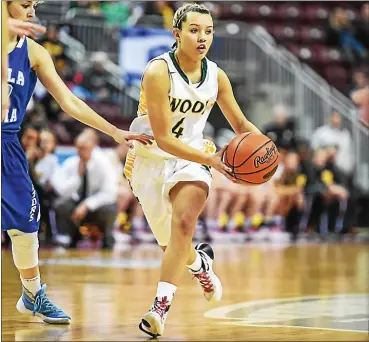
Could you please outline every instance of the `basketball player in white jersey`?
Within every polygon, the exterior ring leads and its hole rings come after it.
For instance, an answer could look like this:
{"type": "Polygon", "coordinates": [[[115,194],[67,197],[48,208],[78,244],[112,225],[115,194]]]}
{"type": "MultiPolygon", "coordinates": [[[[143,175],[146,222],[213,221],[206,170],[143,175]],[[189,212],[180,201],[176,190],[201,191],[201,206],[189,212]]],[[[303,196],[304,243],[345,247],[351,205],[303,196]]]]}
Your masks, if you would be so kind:
{"type": "Polygon", "coordinates": [[[176,40],[176,50],[166,53],[149,62],[142,79],[142,86],[137,118],[132,123],[131,130],[137,130],[155,135],[155,143],[149,147],[137,143],[127,157],[125,174],[141,204],[149,224],[164,254],[156,296],[152,307],[143,317],[139,327],[150,336],[155,337],[162,335],[167,314],[182,274],[185,264],[201,286],[206,299],[210,301],[220,301],[222,294],[222,286],[212,267],[214,255],[210,245],[201,243],[194,248],[192,244],[196,221],[205,205],[212,179],[210,168],[214,168],[232,180],[237,181],[230,175],[231,169],[221,161],[222,150],[215,155],[215,146],[212,142],[203,140],[203,130],[213,105],[217,102],[237,135],[246,132],[261,132],[245,118],[234,97],[230,82],[224,71],[205,57],[213,41],[213,21],[208,9],[202,5],[194,4],[186,4],[176,11],[173,21],[173,33],[176,40]]]}

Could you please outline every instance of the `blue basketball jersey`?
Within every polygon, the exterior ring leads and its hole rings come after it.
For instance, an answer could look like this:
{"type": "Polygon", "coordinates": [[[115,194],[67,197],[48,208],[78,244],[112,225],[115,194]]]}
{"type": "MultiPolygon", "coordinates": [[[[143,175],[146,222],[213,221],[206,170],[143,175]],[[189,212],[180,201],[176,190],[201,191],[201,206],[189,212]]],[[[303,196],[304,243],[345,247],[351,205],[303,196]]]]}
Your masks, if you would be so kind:
{"type": "Polygon", "coordinates": [[[2,123],[1,141],[1,230],[17,229],[27,233],[35,232],[39,229],[40,209],[38,197],[31,180],[29,173],[29,165],[25,154],[17,135],[24,118],[26,112],[26,108],[34,90],[36,84],[37,78],[35,73],[32,69],[29,60],[27,42],[26,38],[21,38],[13,51],[8,55],[9,59],[8,76],[8,90],[10,98],[10,108],[5,119],[2,123]]]}
{"type": "Polygon", "coordinates": [[[20,129],[22,123],[26,112],[26,108],[34,91],[37,80],[37,77],[34,71],[31,67],[30,61],[28,55],[28,48],[27,39],[23,36],[19,41],[14,50],[8,55],[9,59],[8,72],[8,95],[10,98],[10,107],[6,117],[2,124],[2,131],[9,133],[17,133],[20,129]]]}

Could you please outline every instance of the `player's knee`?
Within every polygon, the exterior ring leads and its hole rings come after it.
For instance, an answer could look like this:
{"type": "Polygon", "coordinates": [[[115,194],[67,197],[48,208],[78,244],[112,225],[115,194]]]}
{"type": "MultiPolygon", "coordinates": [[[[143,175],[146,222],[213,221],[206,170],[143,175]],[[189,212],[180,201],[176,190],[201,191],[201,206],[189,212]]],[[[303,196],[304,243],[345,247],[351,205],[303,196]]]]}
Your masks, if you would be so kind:
{"type": "Polygon", "coordinates": [[[187,211],[179,214],[174,217],[174,223],[181,235],[185,237],[192,236],[194,232],[196,224],[196,220],[191,212],[187,211]]]}
{"type": "Polygon", "coordinates": [[[12,248],[13,258],[15,266],[19,269],[29,269],[34,267],[38,265],[38,247],[39,249],[38,232],[30,233],[25,233],[15,229],[7,230],[12,242],[12,248]]]}

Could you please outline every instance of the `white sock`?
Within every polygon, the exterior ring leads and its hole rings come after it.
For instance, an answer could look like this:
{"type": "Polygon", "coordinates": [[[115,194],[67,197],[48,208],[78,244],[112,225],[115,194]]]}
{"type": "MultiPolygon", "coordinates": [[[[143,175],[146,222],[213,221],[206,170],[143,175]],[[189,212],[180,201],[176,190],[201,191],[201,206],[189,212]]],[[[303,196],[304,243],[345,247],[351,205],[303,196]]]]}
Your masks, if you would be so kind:
{"type": "Polygon", "coordinates": [[[196,258],[194,262],[190,265],[185,265],[191,270],[196,272],[200,270],[202,266],[202,260],[200,255],[198,251],[196,251],[196,258]]]}
{"type": "Polygon", "coordinates": [[[162,298],[166,296],[168,301],[171,302],[176,291],[177,287],[178,286],[173,285],[173,284],[161,281],[159,281],[157,289],[156,297],[158,297],[162,298]]]}
{"type": "Polygon", "coordinates": [[[41,289],[41,286],[40,275],[37,275],[36,277],[29,279],[24,279],[23,277],[19,277],[21,278],[22,285],[34,295],[41,289]]]}

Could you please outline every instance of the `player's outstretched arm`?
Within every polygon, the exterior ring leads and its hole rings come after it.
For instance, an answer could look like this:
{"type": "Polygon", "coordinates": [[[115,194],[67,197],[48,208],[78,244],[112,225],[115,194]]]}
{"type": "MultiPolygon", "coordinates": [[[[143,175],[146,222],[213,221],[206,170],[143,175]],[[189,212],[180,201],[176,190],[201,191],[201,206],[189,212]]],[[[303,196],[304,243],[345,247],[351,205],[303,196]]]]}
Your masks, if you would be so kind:
{"type": "Polygon", "coordinates": [[[226,172],[231,172],[231,169],[222,163],[220,154],[210,155],[191,147],[184,143],[179,139],[173,136],[172,131],[172,114],[170,110],[169,98],[170,84],[167,65],[165,61],[161,60],[157,60],[150,63],[144,74],[143,83],[143,88],[145,92],[149,118],[155,140],[160,148],[164,151],[169,153],[179,158],[206,165],[213,167],[232,180],[235,180],[226,172]]]}
{"type": "Polygon", "coordinates": [[[19,36],[30,36],[35,39],[37,38],[36,33],[45,33],[46,31],[46,27],[36,24],[28,22],[24,22],[20,20],[9,18],[8,22],[9,26],[9,31],[19,36]]]}
{"type": "Polygon", "coordinates": [[[233,129],[237,134],[241,134],[247,132],[252,132],[261,133],[259,129],[253,124],[247,120],[239,106],[234,96],[232,86],[228,77],[222,69],[218,68],[218,97],[217,102],[224,115],[233,129]]]}
{"type": "Polygon", "coordinates": [[[85,124],[111,136],[117,143],[132,144],[127,140],[137,140],[144,144],[151,143],[152,137],[145,134],[135,133],[118,129],[117,127],[111,124],[94,111],[85,103],[74,95],[65,84],[56,72],[54,64],[50,55],[46,49],[37,43],[31,40],[28,40],[30,57],[32,66],[41,82],[67,114],[85,124]]]}

